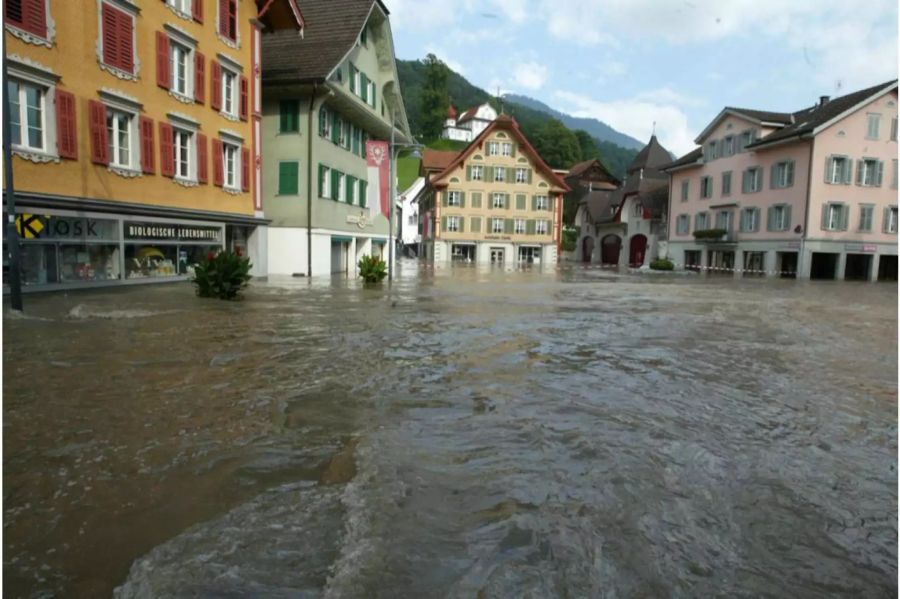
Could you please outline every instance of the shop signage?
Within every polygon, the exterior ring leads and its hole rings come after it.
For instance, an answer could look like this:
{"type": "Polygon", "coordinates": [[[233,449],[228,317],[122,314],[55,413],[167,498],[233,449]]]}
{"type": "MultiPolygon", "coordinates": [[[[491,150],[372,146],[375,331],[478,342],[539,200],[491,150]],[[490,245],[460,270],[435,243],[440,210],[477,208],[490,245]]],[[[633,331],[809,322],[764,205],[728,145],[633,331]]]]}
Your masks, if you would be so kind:
{"type": "Polygon", "coordinates": [[[799,249],[800,247],[800,242],[788,242],[786,245],[787,248],[792,249],[799,249]]]}
{"type": "Polygon", "coordinates": [[[852,252],[875,253],[877,250],[877,246],[870,244],[845,244],[844,249],[847,251],[852,252]]]}
{"type": "Polygon", "coordinates": [[[375,226],[370,219],[363,211],[358,215],[346,215],[346,222],[350,224],[356,224],[360,229],[364,229],[368,226],[375,226]]]}
{"type": "Polygon", "coordinates": [[[134,240],[152,239],[157,240],[200,241],[219,241],[221,232],[220,227],[212,227],[172,223],[124,222],[124,233],[125,239],[134,240]]]}
{"type": "Polygon", "coordinates": [[[484,239],[491,240],[511,240],[511,236],[506,235],[500,236],[502,235],[485,235],[484,239]]]}
{"type": "Polygon", "coordinates": [[[117,239],[117,222],[112,220],[72,217],[64,217],[48,215],[38,215],[23,213],[16,217],[16,227],[19,235],[25,239],[98,239],[113,240],[117,239]]]}

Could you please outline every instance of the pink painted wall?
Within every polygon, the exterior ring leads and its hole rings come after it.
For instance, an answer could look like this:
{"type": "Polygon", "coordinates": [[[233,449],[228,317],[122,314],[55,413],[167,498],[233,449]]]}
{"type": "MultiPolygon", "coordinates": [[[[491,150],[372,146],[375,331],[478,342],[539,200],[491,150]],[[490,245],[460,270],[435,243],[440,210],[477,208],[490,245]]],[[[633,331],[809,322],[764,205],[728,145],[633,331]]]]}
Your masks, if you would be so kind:
{"type": "MultiPolygon", "coordinates": [[[[710,213],[710,227],[715,227],[715,214],[719,209],[710,207],[725,204],[733,204],[733,229],[741,241],[784,239],[800,239],[792,229],[803,222],[809,167],[810,143],[800,142],[763,151],[753,152],[747,151],[728,157],[718,158],[701,166],[673,173],[670,194],[669,238],[673,241],[693,241],[694,217],[697,212],[706,211],[710,213]],[[792,209],[790,230],[773,232],[766,231],[767,208],[774,204],[790,204],[792,209]],[[771,165],[784,160],[794,160],[794,186],[782,189],[772,189],[770,183],[771,165]],[[763,168],[763,186],[758,193],[742,194],[743,170],[757,166],[763,168]],[[746,207],[757,207],[760,211],[760,225],[758,232],[739,232],[740,210],[746,207]],[[712,198],[700,199],[700,183],[703,176],[711,176],[713,180],[712,198]],[[687,213],[690,217],[690,232],[686,235],[677,235],[677,217],[687,213]],[[731,170],[731,193],[727,197],[722,195],[722,174],[731,170]],[[689,180],[689,198],[687,202],[681,202],[681,186],[684,179],[689,180]]],[[[703,141],[705,147],[711,140],[721,140],[727,135],[739,136],[746,129],[756,127],[760,138],[774,130],[760,127],[749,121],[729,114],[703,141]]]]}
{"type": "Polygon", "coordinates": [[[898,190],[892,187],[893,177],[893,162],[898,156],[898,143],[890,139],[891,120],[898,117],[898,95],[896,89],[868,103],[816,135],[814,145],[808,229],[810,239],[846,240],[897,243],[897,234],[882,233],[884,208],[898,203],[898,190]],[[825,170],[827,157],[834,154],[847,155],[853,160],[852,181],[850,185],[835,185],[825,183],[825,170]],[[828,202],[844,202],[850,206],[848,230],[836,232],[821,230],[823,205],[828,202]],[[884,162],[883,181],[880,187],[860,186],[856,184],[857,161],[863,157],[880,159],[884,162]],[[858,228],[860,219],[860,204],[875,204],[872,232],[860,232],[858,228]],[[877,140],[867,139],[867,113],[881,113],[879,136],[877,140]]]}

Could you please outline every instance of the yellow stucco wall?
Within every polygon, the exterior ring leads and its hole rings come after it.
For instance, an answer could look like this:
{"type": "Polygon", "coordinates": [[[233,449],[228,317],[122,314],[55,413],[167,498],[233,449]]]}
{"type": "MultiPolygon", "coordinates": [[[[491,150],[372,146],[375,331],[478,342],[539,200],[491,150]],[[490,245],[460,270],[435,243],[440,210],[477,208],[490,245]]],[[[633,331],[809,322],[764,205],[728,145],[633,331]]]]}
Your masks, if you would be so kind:
{"type": "MultiPolygon", "coordinates": [[[[219,137],[219,129],[228,129],[243,136],[244,148],[251,149],[251,117],[246,121],[229,121],[210,107],[211,60],[221,53],[237,61],[243,68],[243,74],[251,79],[249,103],[250,114],[254,105],[252,96],[251,19],[257,15],[255,0],[238,0],[239,49],[230,48],[216,36],[218,0],[193,0],[203,2],[204,22],[200,24],[177,15],[161,0],[131,2],[141,10],[136,18],[136,46],[139,68],[137,81],[123,80],[100,68],[97,51],[100,2],[108,0],[50,0],[50,16],[55,25],[55,35],[52,48],[24,42],[6,31],[7,54],[23,57],[51,70],[60,76],[58,87],[75,94],[78,141],[78,160],[61,159],[58,163],[35,163],[18,156],[14,157],[14,177],[17,190],[212,211],[253,214],[253,204],[251,191],[233,195],[213,185],[212,139],[219,137]],[[88,100],[100,100],[98,93],[104,87],[135,98],[144,105],[141,114],[154,120],[154,146],[156,174],[127,178],[109,171],[106,166],[92,164],[89,137],[88,100]],[[198,41],[197,49],[206,57],[205,103],[186,104],[178,101],[156,83],[156,50],[155,33],[162,30],[167,23],[183,30],[198,41]],[[209,183],[187,188],[160,174],[159,121],[166,121],[168,112],[181,112],[200,123],[199,131],[208,137],[209,183]]],[[[256,169],[249,168],[251,179],[256,169]]]]}

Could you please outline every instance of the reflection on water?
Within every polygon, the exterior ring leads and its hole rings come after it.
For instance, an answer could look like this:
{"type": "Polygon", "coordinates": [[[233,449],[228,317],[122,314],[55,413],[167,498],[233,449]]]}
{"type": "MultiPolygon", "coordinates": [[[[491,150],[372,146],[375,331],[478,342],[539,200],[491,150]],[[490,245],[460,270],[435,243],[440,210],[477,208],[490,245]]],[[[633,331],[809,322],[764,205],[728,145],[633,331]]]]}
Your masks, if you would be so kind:
{"type": "Polygon", "coordinates": [[[345,597],[752,596],[895,595],[897,588],[896,359],[896,286],[620,274],[574,268],[516,271],[426,268],[407,261],[391,289],[363,289],[356,281],[281,280],[255,285],[241,304],[196,299],[187,284],[27,297],[27,316],[4,315],[4,591],[7,596],[108,597],[185,596],[345,597]]]}

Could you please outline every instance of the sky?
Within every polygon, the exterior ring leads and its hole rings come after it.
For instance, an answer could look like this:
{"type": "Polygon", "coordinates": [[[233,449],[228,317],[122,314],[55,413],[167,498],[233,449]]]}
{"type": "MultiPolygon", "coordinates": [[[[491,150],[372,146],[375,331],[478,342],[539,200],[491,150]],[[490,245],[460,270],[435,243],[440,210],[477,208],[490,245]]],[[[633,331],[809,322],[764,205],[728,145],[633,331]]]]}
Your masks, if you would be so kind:
{"type": "Polygon", "coordinates": [[[383,0],[390,11],[397,58],[420,59],[431,52],[476,85],[494,93],[517,93],[536,98],[556,109],[575,116],[596,118],[641,141],[648,140],[654,128],[661,143],[678,156],[693,150],[695,137],[726,105],[777,111],[795,111],[814,104],[822,94],[834,97],[898,77],[897,0],[870,0],[865,3],[837,0],[383,0]]]}

